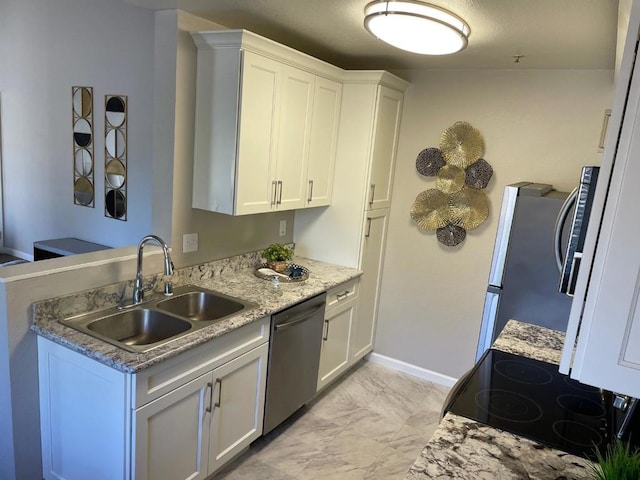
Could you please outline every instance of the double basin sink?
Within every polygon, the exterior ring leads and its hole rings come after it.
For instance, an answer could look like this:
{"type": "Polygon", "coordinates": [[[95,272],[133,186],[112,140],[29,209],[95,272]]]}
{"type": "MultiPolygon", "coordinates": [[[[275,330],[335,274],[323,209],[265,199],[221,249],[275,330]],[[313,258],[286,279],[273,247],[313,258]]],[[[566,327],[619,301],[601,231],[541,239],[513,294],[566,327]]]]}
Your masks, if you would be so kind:
{"type": "Polygon", "coordinates": [[[239,313],[257,307],[252,303],[189,284],[188,286],[175,288],[173,296],[154,298],[137,305],[100,311],[64,319],[61,323],[87,334],[134,353],[141,353],[145,352],[200,329],[221,321],[239,313]]]}

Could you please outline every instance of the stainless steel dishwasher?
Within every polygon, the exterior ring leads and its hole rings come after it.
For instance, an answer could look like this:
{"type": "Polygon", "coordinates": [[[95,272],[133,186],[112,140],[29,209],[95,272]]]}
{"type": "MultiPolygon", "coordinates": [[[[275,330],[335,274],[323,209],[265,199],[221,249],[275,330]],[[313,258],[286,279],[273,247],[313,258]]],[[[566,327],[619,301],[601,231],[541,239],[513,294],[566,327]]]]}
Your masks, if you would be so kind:
{"type": "Polygon", "coordinates": [[[270,351],[269,355],[263,433],[268,433],[302,406],[314,397],[316,392],[322,337],[326,294],[323,293],[273,315],[271,321],[270,351]]]}

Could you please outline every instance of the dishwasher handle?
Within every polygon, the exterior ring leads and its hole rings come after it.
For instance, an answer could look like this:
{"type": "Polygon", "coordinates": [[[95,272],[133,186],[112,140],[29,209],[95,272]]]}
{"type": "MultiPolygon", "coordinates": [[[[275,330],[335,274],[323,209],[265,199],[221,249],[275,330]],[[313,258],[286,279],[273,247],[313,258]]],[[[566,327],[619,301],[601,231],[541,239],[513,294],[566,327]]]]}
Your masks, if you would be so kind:
{"type": "Polygon", "coordinates": [[[285,323],[280,324],[276,324],[273,331],[284,330],[305,321],[319,312],[325,308],[325,304],[321,304],[320,306],[312,310],[295,317],[291,320],[285,323]]]}

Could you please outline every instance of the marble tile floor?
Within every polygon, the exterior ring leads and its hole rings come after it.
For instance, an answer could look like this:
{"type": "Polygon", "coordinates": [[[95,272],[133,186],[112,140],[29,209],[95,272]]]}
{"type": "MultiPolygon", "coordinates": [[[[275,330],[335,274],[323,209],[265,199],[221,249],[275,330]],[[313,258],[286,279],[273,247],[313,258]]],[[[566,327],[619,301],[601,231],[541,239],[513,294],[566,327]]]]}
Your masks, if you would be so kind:
{"type": "Polygon", "coordinates": [[[266,436],[259,439],[247,451],[218,474],[214,479],[239,480],[402,480],[439,423],[440,410],[448,389],[424,380],[392,370],[374,363],[363,361],[319,396],[266,436]]]}

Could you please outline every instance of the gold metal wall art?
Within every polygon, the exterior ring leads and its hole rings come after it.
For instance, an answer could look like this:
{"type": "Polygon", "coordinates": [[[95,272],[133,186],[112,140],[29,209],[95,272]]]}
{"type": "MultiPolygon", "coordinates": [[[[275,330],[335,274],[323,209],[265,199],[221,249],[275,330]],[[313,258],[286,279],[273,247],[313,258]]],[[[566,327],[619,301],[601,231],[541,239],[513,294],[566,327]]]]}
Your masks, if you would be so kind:
{"type": "Polygon", "coordinates": [[[74,204],[93,208],[95,204],[94,171],[94,134],[93,111],[93,87],[72,86],[72,120],[73,142],[73,158],[74,204]]]}
{"type": "Polygon", "coordinates": [[[105,217],[126,221],[127,217],[127,124],[127,97],[123,95],[105,95],[105,206],[105,217]]]}
{"type": "Polygon", "coordinates": [[[421,150],[416,159],[416,169],[422,176],[436,176],[436,188],[421,192],[416,198],[410,210],[410,216],[422,230],[435,230],[438,241],[447,246],[457,246],[465,240],[467,231],[477,228],[488,218],[489,212],[488,196],[481,190],[487,187],[493,174],[492,166],[483,158],[485,151],[484,139],[479,131],[466,122],[457,122],[442,134],[439,148],[432,147],[421,150]]]}
{"type": "Polygon", "coordinates": [[[447,225],[449,221],[449,210],[448,195],[437,189],[430,189],[420,193],[417,197],[410,210],[411,218],[417,223],[420,228],[427,230],[436,230],[447,225]]]}
{"type": "Polygon", "coordinates": [[[484,140],[479,131],[466,122],[456,122],[453,126],[448,129],[442,134],[440,144],[440,149],[447,163],[458,167],[464,169],[481,158],[484,153],[484,140]]]}

